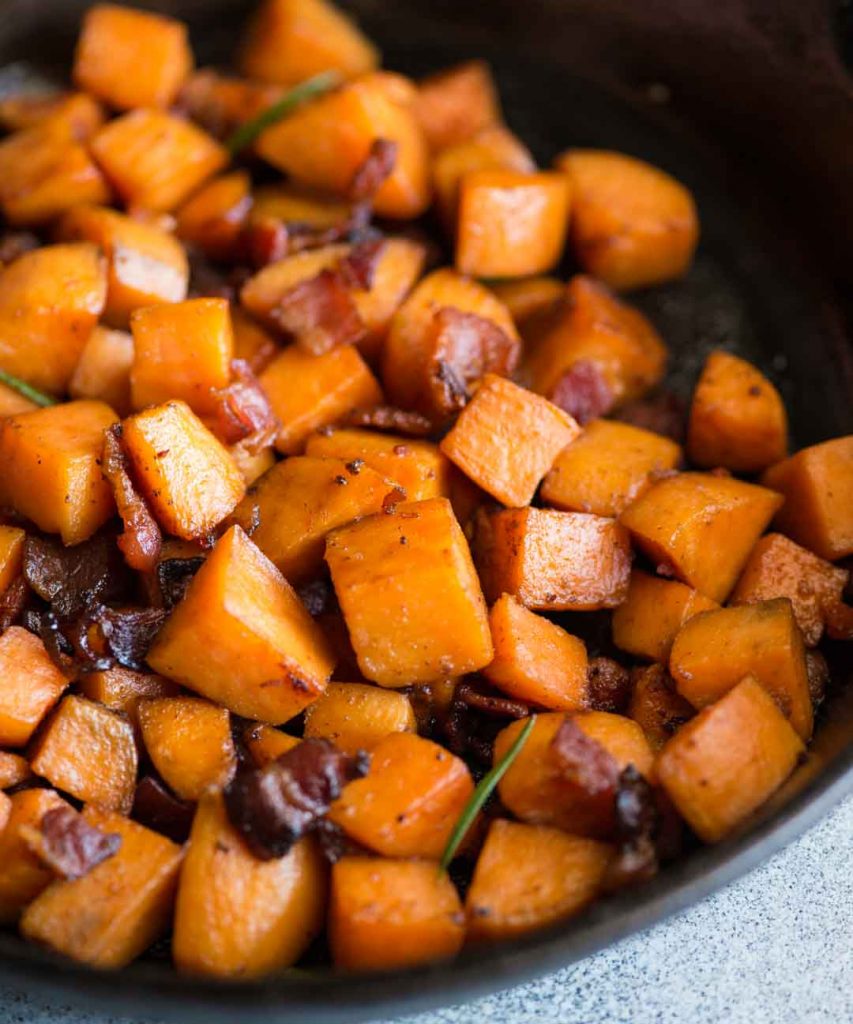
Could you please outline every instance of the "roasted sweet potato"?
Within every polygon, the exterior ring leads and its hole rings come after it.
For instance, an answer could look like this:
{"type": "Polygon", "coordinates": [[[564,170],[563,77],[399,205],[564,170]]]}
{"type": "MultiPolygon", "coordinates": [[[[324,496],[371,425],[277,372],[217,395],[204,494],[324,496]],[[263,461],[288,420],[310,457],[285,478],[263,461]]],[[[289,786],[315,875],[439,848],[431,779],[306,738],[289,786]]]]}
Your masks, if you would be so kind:
{"type": "Polygon", "coordinates": [[[118,420],[112,410],[103,403],[94,401],[77,401],[49,407],[6,419],[0,426],[0,494],[3,502],[34,522],[44,531],[59,534],[65,544],[75,544],[87,539],[114,514],[112,490],[101,475],[100,464],[104,431],[118,420]]]}
{"type": "Polygon", "coordinates": [[[159,698],[173,698],[178,696],[179,688],[174,682],[156,674],[139,672],[120,667],[115,667],[110,669],[88,673],[81,678],[78,683],[81,694],[88,699],[105,705],[112,710],[123,714],[132,725],[140,740],[138,707],[141,701],[159,698]]]}
{"type": "Polygon", "coordinates": [[[672,575],[716,601],[723,602],[733,587],[754,545],[782,503],[781,497],[773,491],[724,476],[696,473],[683,473],[660,481],[634,501],[621,515],[621,522],[629,530],[636,545],[666,574],[672,575]]]}
{"type": "Polygon", "coordinates": [[[466,141],[482,130],[501,123],[502,117],[499,98],[489,65],[485,61],[473,60],[443,70],[424,78],[418,83],[414,109],[431,149],[440,150],[466,141]]]}
{"type": "Polygon", "coordinates": [[[388,857],[423,857],[439,860],[452,831],[473,790],[473,782],[465,763],[437,744],[409,732],[392,732],[373,748],[369,773],[365,778],[350,782],[332,806],[328,816],[354,839],[369,849],[388,857]]]}
{"type": "Polygon", "coordinates": [[[558,156],[554,165],[570,177],[575,195],[570,237],[576,258],[584,270],[619,290],[650,286],[681,276],[689,268],[699,235],[698,215],[690,192],[666,173],[642,161],[624,154],[604,151],[575,149],[558,156]]]}
{"type": "Polygon", "coordinates": [[[748,676],[714,704],[706,708],[680,729],[661,751],[657,763],[657,773],[661,784],[677,808],[698,835],[707,842],[717,842],[740,825],[773,793],[792,771],[803,751],[803,743],[764,688],[748,676]]]}
{"type": "Polygon", "coordinates": [[[670,670],[678,690],[694,707],[701,708],[717,700],[747,675],[753,676],[772,696],[797,732],[806,740],[811,736],[813,716],[803,639],[789,600],[781,598],[776,600],[706,612],[689,620],[675,638],[669,660],[670,670]]]}
{"type": "Polygon", "coordinates": [[[244,730],[242,740],[256,767],[262,768],[290,750],[300,742],[299,738],[295,737],[263,723],[255,723],[244,730]]]}
{"type": "Polygon", "coordinates": [[[54,790],[33,788],[23,790],[11,796],[11,805],[5,828],[0,829],[0,924],[14,924],[23,910],[53,879],[52,872],[32,852],[25,838],[28,828],[38,826],[44,814],[52,809],[68,806],[54,790]]]}
{"type": "Polygon", "coordinates": [[[398,732],[416,732],[416,723],[411,701],[405,694],[359,683],[334,683],[329,684],[321,697],[305,711],[305,738],[315,737],[328,739],[347,754],[356,754],[359,750],[371,751],[388,735],[398,732]]]}
{"type": "MultiPolygon", "coordinates": [[[[21,755],[6,751],[0,751],[0,790],[10,789],[29,779],[31,775],[28,761],[21,755]]],[[[0,828],[0,834],[5,825],[5,821],[0,828]]]]}
{"type": "Polygon", "coordinates": [[[231,528],[218,542],[190,584],[183,600],[173,611],[148,654],[148,663],[157,671],[243,716],[278,724],[290,719],[319,696],[331,674],[333,662],[325,639],[288,583],[238,526],[231,528]]]}
{"type": "Polygon", "coordinates": [[[121,843],[116,853],[103,861],[80,879],[55,881],[28,906],[21,920],[21,931],[24,936],[75,960],[101,968],[124,967],[142,953],[168,929],[183,850],[168,839],[119,814],[89,805],[83,812],[86,821],[103,832],[120,835],[121,843]]]}
{"type": "Polygon", "coordinates": [[[568,610],[585,611],[616,607],[624,600],[629,582],[631,555],[629,539],[623,527],[613,519],[581,513],[560,512],[548,509],[522,508],[480,513],[477,518],[473,551],[486,598],[492,603],[505,593],[512,595],[528,608],[550,611],[568,610]]]}
{"type": "Polygon", "coordinates": [[[498,376],[487,374],[472,400],[465,408],[450,431],[441,442],[441,451],[481,488],[508,507],[520,507],[530,503],[540,482],[560,452],[578,436],[580,429],[572,417],[540,396],[498,376]]]}
{"type": "Polygon", "coordinates": [[[254,120],[272,105],[282,98],[286,90],[281,86],[219,73],[211,68],[203,68],[190,75],[180,90],[177,106],[194,121],[217,138],[225,138],[243,124],[254,120]]]}
{"type": "Polygon", "coordinates": [[[78,399],[87,399],[103,402],[120,415],[126,415],[131,411],[130,392],[130,372],[133,361],[133,339],[128,332],[96,326],[89,336],[68,386],[70,397],[78,399]]]}
{"type": "Polygon", "coordinates": [[[378,514],[333,532],[327,539],[326,558],[362,673],[382,686],[399,687],[479,670],[491,661],[493,654],[486,607],[464,535],[446,498],[435,498],[398,507],[394,514],[378,514]],[[388,614],[393,607],[395,630],[388,632],[388,614]]]}
{"type": "Polygon", "coordinates": [[[7,95],[0,99],[0,124],[10,132],[31,128],[49,121],[61,120],[69,124],[74,138],[82,141],[88,138],[104,123],[104,112],[100,104],[91,96],[83,92],[35,93],[24,92],[7,95]]]}
{"type": "Polygon", "coordinates": [[[58,700],[70,682],[56,667],[39,638],[21,627],[11,625],[0,637],[0,746],[21,747],[28,743],[38,725],[58,700]]]}
{"type": "Polygon", "coordinates": [[[674,682],[663,665],[656,664],[640,669],[635,669],[633,675],[633,689],[628,713],[641,727],[653,751],[659,751],[678,729],[696,713],[694,707],[676,691],[674,682]]]}
{"type": "Polygon", "coordinates": [[[17,390],[0,382],[0,419],[26,412],[33,411],[39,407],[36,403],[25,397],[17,390]]]}
{"type": "Polygon", "coordinates": [[[317,229],[336,229],[349,222],[351,217],[351,204],[339,198],[284,182],[260,186],[253,191],[252,217],[261,220],[278,220],[291,227],[295,225],[317,229]]]}
{"type": "Polygon", "coordinates": [[[232,305],[231,310],[232,327],[234,343],[234,358],[246,361],[253,373],[260,374],[279,350],[275,340],[269,332],[251,318],[241,307],[232,305]]]}
{"type": "Polygon", "coordinates": [[[393,970],[451,957],[461,949],[464,937],[464,915],[457,891],[446,872],[438,872],[432,861],[398,860],[348,856],[333,865],[328,926],[332,957],[337,968],[355,971],[393,970]]]}
{"type": "Polygon", "coordinates": [[[178,210],[176,228],[179,238],[192,245],[196,246],[213,259],[228,259],[234,255],[240,234],[252,209],[251,180],[247,171],[237,170],[213,179],[192,195],[178,210]]]}
{"type": "Polygon", "coordinates": [[[762,477],[763,485],[781,493],[785,500],[774,521],[778,529],[822,558],[832,561],[853,554],[853,434],[814,445],[769,468],[762,477]]]}
{"type": "Polygon", "coordinates": [[[22,528],[6,525],[0,525],[0,595],[2,595],[20,574],[23,562],[23,553],[26,534],[22,528]]]}
{"type": "Polygon", "coordinates": [[[493,291],[506,307],[526,343],[533,338],[534,330],[564,299],[565,285],[554,276],[536,276],[522,279],[495,282],[491,286],[493,291]]]}
{"type": "Polygon", "coordinates": [[[523,935],[574,915],[587,906],[599,893],[614,848],[596,840],[569,835],[557,829],[497,820],[492,823],[478,859],[471,885],[466,897],[467,937],[477,941],[494,941],[523,935]]]}

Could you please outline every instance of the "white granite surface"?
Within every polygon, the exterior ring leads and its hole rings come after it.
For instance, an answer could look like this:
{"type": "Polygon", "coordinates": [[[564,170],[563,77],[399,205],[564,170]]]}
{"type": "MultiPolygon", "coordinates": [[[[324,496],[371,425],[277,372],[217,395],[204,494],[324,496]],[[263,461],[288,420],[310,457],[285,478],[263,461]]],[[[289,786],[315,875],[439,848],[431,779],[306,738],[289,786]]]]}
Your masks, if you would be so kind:
{"type": "MultiPolygon", "coordinates": [[[[818,826],[751,875],[676,918],[546,979],[470,1004],[405,1018],[392,1024],[683,1024],[849,1024],[853,1021],[853,799],[849,800],[818,826]]],[[[93,1017],[58,1006],[48,1007],[33,996],[0,989],[0,1024],[127,1024],[128,1018],[93,1017]]]]}

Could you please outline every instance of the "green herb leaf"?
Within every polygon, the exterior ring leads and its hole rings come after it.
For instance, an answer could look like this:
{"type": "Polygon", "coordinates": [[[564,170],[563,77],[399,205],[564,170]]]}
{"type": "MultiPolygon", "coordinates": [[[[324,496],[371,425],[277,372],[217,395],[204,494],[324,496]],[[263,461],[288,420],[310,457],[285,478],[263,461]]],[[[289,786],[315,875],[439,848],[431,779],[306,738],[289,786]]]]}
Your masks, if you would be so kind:
{"type": "Polygon", "coordinates": [[[447,870],[455,855],[477,815],[488,799],[525,744],[535,724],[536,715],[532,715],[528,720],[513,743],[499,763],[494,766],[479,782],[456,824],[441,859],[439,869],[441,871],[447,870]]]}
{"type": "Polygon", "coordinates": [[[44,407],[52,406],[57,404],[56,400],[50,396],[38,390],[19,378],[0,369],[0,382],[6,385],[16,391],[21,395],[39,406],[44,407]]]}
{"type": "Polygon", "coordinates": [[[341,82],[341,75],[335,71],[326,71],[309,78],[296,86],[280,99],[258,115],[235,130],[223,145],[233,157],[252,143],[265,129],[281,120],[293,112],[300,105],[329,91],[341,82]]]}

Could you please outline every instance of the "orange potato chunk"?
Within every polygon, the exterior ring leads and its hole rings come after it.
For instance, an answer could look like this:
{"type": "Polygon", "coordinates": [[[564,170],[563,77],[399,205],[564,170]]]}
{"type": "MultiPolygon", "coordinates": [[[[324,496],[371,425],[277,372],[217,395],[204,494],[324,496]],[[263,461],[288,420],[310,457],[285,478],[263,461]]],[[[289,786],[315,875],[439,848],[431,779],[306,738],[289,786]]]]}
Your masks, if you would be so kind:
{"type": "Polygon", "coordinates": [[[213,259],[227,260],[233,257],[239,237],[252,209],[251,180],[249,173],[241,170],[231,172],[211,180],[191,196],[177,211],[176,233],[185,242],[196,246],[213,259]]]}
{"type": "Polygon", "coordinates": [[[243,741],[256,767],[264,767],[292,749],[300,742],[299,738],[292,736],[264,723],[255,723],[247,728],[243,734],[243,741]]]}
{"type": "Polygon", "coordinates": [[[345,201],[314,190],[303,188],[286,182],[260,186],[253,191],[252,218],[260,220],[279,220],[287,224],[301,224],[319,228],[337,227],[348,221],[351,214],[351,205],[345,201]]]}
{"type": "Polygon", "coordinates": [[[532,328],[555,309],[563,300],[566,286],[557,278],[550,276],[535,276],[521,279],[494,282],[491,286],[492,291],[505,305],[518,329],[526,341],[528,335],[533,336],[532,328]]]}
{"type": "Polygon", "coordinates": [[[98,803],[105,808],[129,814],[133,801],[138,761],[132,726],[126,719],[101,705],[76,695],[65,696],[40,735],[31,762],[31,769],[57,788],[84,802],[98,803]]]}
{"type": "Polygon", "coordinates": [[[10,626],[0,636],[0,746],[21,747],[28,743],[37,727],[65,690],[69,681],[54,664],[41,639],[19,626],[10,626]]]}
{"type": "Polygon", "coordinates": [[[327,866],[311,838],[299,840],[285,856],[263,862],[251,854],[228,820],[220,792],[209,792],[199,801],[180,878],[175,916],[173,952],[177,968],[193,974],[218,977],[255,978],[289,966],[298,960],[322,927],[327,893],[327,866]]]}
{"type": "Polygon", "coordinates": [[[90,95],[80,92],[60,92],[56,93],[14,93],[0,99],[0,124],[10,132],[31,128],[49,121],[64,121],[70,126],[74,138],[82,141],[90,137],[104,123],[104,112],[100,104],[90,95]]]}
{"type": "Polygon", "coordinates": [[[117,421],[117,417],[109,407],[98,401],[76,401],[44,408],[7,419],[0,426],[0,494],[5,503],[33,521],[44,531],[59,534],[66,545],[77,544],[87,539],[114,514],[115,508],[111,489],[101,474],[100,465],[104,431],[117,421]]]}
{"type": "Polygon", "coordinates": [[[472,400],[463,410],[452,429],[441,442],[441,451],[482,489],[509,507],[520,507],[530,503],[540,482],[560,452],[578,436],[580,428],[572,417],[540,396],[498,376],[487,374],[472,400]]]}
{"type": "Polygon", "coordinates": [[[492,684],[511,697],[554,711],[577,711],[588,705],[587,680],[588,658],[584,643],[547,619],[528,610],[508,594],[504,594],[493,606],[490,612],[490,624],[495,652],[493,660],[482,672],[492,684]]]}
{"type": "Polygon", "coordinates": [[[197,187],[227,164],[227,153],[212,137],[196,126],[176,116],[152,109],[137,109],[110,122],[96,134],[90,143],[94,157],[125,203],[157,212],[175,210],[197,187]]]}
{"type": "Polygon", "coordinates": [[[97,327],[91,332],[68,385],[70,397],[83,400],[87,399],[102,402],[121,415],[125,415],[130,412],[130,372],[133,361],[133,339],[128,332],[97,327]]]}
{"type": "Polygon", "coordinates": [[[0,382],[0,419],[26,412],[33,411],[39,408],[36,403],[26,398],[13,388],[0,382]]]}
{"type": "Polygon", "coordinates": [[[57,880],[47,887],[26,910],[21,920],[21,932],[27,938],[75,960],[100,968],[116,969],[127,965],[140,955],[168,929],[183,852],[179,846],[163,836],[119,814],[89,805],[82,811],[88,823],[103,832],[121,836],[121,844],[116,853],[99,864],[84,876],[74,880],[57,880]]]}
{"type": "Polygon", "coordinates": [[[401,506],[394,515],[377,514],[335,531],[327,537],[326,558],[360,669],[366,678],[387,687],[400,687],[480,670],[493,659],[487,611],[465,536],[446,498],[436,498],[401,506]],[[389,628],[389,609],[393,609],[394,628],[389,628]]]}
{"type": "MultiPolygon", "coordinates": [[[[0,790],[12,788],[29,779],[31,775],[28,761],[22,756],[8,751],[0,751],[0,790]]],[[[0,834],[5,826],[5,822],[0,827],[0,834]]]]}
{"type": "Polygon", "coordinates": [[[494,820],[491,825],[485,842],[478,858],[472,882],[466,897],[467,937],[479,941],[503,940],[523,935],[570,917],[582,910],[599,894],[613,850],[610,845],[591,839],[568,835],[558,829],[514,823],[506,820],[494,820]]]}
{"type": "Polygon", "coordinates": [[[683,473],[660,481],[634,501],[621,515],[621,522],[630,532],[635,543],[655,563],[680,580],[718,602],[724,601],[732,589],[754,545],[781,504],[782,497],[770,490],[727,477],[698,473],[683,473]]]}
{"type": "Polygon", "coordinates": [[[329,818],[354,839],[369,849],[388,857],[421,857],[439,860],[456,823],[473,791],[473,782],[466,764],[438,744],[409,732],[393,732],[377,743],[373,750],[368,775],[347,784],[329,812],[329,818]]]}
{"type": "Polygon", "coordinates": [[[234,462],[226,450],[183,401],[171,401],[131,416],[123,424],[124,443],[142,490],[160,524],[168,532],[186,540],[204,537],[234,509],[245,493],[245,484],[234,462]]]}
{"type": "Polygon", "coordinates": [[[346,753],[355,754],[361,750],[371,751],[388,735],[400,732],[416,732],[416,722],[411,702],[405,694],[364,684],[332,682],[319,699],[305,711],[305,737],[326,738],[346,753]]]}
{"type": "Polygon", "coordinates": [[[152,13],[112,4],[97,4],[89,9],[84,16],[76,53],[73,74],[75,84],[117,109],[126,110],[138,107],[168,107],[175,99],[180,87],[192,68],[193,60],[185,25],[177,20],[152,13]]]}
{"type": "Polygon", "coordinates": [[[0,924],[14,924],[24,909],[53,879],[53,874],[32,851],[25,838],[28,829],[39,825],[45,813],[56,808],[69,805],[53,790],[35,788],[23,790],[11,796],[9,814],[5,828],[0,829],[0,924]]]}
{"type": "Polygon", "coordinates": [[[23,529],[7,525],[0,525],[0,594],[4,593],[15,579],[20,575],[23,564],[23,553],[26,534],[23,529]]]}
{"type": "Polygon", "coordinates": [[[694,201],[688,189],[664,172],[642,161],[624,154],[597,150],[574,149],[558,156],[554,166],[568,175],[573,185],[575,197],[570,236],[576,257],[583,269],[618,290],[646,287],[682,276],[690,266],[699,235],[698,217],[694,201]]]}
{"type": "Polygon", "coordinates": [[[803,638],[795,619],[790,600],[781,599],[706,612],[689,620],[678,633],[672,646],[669,665],[679,693],[698,709],[716,701],[747,675],[753,676],[770,693],[797,732],[807,741],[812,732],[813,716],[803,638]]]}
{"type": "Polygon", "coordinates": [[[272,335],[257,323],[238,306],[232,306],[231,310],[232,328],[234,340],[234,358],[246,360],[255,374],[261,373],[279,349],[272,335]]]}
{"type": "Polygon", "coordinates": [[[781,493],[785,500],[775,519],[775,524],[780,531],[821,557],[831,561],[853,554],[853,434],[809,447],[768,469],[762,477],[762,484],[781,493]]]}
{"type": "Polygon", "coordinates": [[[685,722],[691,719],[695,712],[693,706],[676,692],[674,682],[668,675],[666,668],[661,663],[635,670],[633,680],[634,685],[628,715],[640,725],[652,749],[656,752],[660,750],[685,722]]]}
{"type": "Polygon", "coordinates": [[[177,697],[180,691],[178,686],[173,682],[155,674],[138,672],[118,666],[110,669],[85,674],[78,683],[81,694],[90,700],[103,704],[110,709],[125,716],[132,726],[141,746],[141,736],[138,711],[140,703],[144,700],[158,698],[177,697]]]}
{"type": "Polygon", "coordinates": [[[497,89],[489,66],[485,61],[473,60],[442,70],[425,78],[418,83],[414,109],[429,144],[433,150],[440,150],[466,141],[482,130],[501,123],[502,115],[497,89]]]}
{"type": "Polygon", "coordinates": [[[661,784],[679,811],[698,835],[707,842],[719,841],[741,824],[776,790],[792,771],[803,752],[803,743],[764,688],[748,676],[714,704],[700,712],[694,719],[683,726],[661,751],[657,763],[657,773],[661,784]]]}
{"type": "Polygon", "coordinates": [[[147,659],[153,669],[240,715],[274,724],[287,722],[321,694],[335,664],[324,637],[289,584],[239,527],[234,526],[217,543],[151,646],[147,659]]]}
{"type": "Polygon", "coordinates": [[[476,526],[474,552],[486,599],[493,602],[505,593],[515,597],[527,608],[550,611],[568,610],[585,611],[616,607],[623,601],[627,592],[631,562],[630,542],[624,529],[616,520],[582,513],[563,512],[531,507],[480,513],[476,526]]]}

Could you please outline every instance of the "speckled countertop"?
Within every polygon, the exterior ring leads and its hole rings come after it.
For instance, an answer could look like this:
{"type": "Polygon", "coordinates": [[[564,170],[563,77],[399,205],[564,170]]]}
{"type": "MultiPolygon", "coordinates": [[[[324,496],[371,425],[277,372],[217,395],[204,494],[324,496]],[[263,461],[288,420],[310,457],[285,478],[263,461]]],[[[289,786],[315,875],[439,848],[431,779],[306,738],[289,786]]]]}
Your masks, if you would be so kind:
{"type": "MultiPolygon", "coordinates": [[[[751,875],[676,918],[552,976],[477,1002],[381,1024],[465,1024],[486,1021],[502,1024],[736,1024],[851,1024],[853,1020],[853,799],[849,800],[819,825],[751,875]]],[[[129,1024],[130,1019],[95,1016],[45,1004],[28,995],[0,988],[0,1024],[129,1024]]]]}

